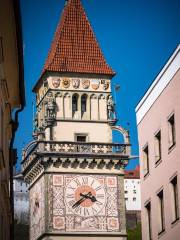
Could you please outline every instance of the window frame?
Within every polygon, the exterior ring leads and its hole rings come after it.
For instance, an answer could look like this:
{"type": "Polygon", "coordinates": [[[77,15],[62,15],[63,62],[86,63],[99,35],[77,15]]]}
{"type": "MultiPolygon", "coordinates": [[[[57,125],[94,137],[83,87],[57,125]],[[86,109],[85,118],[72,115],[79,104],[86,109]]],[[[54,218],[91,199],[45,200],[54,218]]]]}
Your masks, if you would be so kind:
{"type": "Polygon", "coordinates": [[[145,202],[144,207],[146,211],[146,214],[148,222],[148,237],[149,239],[147,240],[152,240],[152,226],[151,211],[151,201],[149,200],[145,202]]]}
{"type": "Polygon", "coordinates": [[[161,235],[165,230],[165,218],[164,203],[164,190],[162,187],[157,193],[158,204],[159,218],[160,222],[159,223],[159,228],[160,230],[158,231],[158,235],[161,235]]]}
{"type": "Polygon", "coordinates": [[[168,116],[167,120],[168,124],[168,139],[169,151],[171,151],[171,150],[176,144],[176,134],[175,119],[175,113],[173,112],[168,116]],[[173,119],[173,123],[172,125],[172,121],[173,119]]]}
{"type": "Polygon", "coordinates": [[[143,159],[143,167],[144,179],[149,173],[149,169],[150,171],[149,166],[149,146],[147,142],[142,149],[143,159]],[[146,160],[146,169],[147,168],[145,173],[145,165],[144,164],[146,160]],[[146,150],[147,148],[147,152],[146,150]],[[146,156],[146,159],[145,158],[146,156]]]}
{"type": "Polygon", "coordinates": [[[173,216],[172,217],[172,221],[171,223],[172,225],[179,220],[180,215],[179,210],[180,210],[179,205],[178,183],[178,179],[177,174],[176,174],[172,176],[170,180],[171,193],[172,205],[173,203],[172,208],[172,212],[173,216]]]}
{"type": "Polygon", "coordinates": [[[74,113],[78,111],[78,101],[79,97],[78,94],[73,94],[72,99],[72,112],[74,113]],[[75,98],[76,102],[74,104],[74,100],[75,98]],[[75,106],[75,107],[74,108],[74,106],[75,106]]]}
{"type": "Polygon", "coordinates": [[[154,145],[155,153],[155,164],[157,165],[162,159],[162,138],[161,129],[159,129],[154,135],[154,143],[155,147],[154,145]]]}

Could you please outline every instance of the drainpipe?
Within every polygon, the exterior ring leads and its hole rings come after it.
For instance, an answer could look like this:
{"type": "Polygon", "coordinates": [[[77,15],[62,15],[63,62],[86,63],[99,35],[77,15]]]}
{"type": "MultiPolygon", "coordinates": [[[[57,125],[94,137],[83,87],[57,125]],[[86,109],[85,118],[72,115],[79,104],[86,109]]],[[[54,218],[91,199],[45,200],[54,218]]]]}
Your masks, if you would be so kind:
{"type": "Polygon", "coordinates": [[[16,162],[16,151],[13,147],[14,144],[15,134],[17,130],[19,125],[18,118],[19,113],[24,109],[25,105],[25,97],[24,76],[23,55],[23,51],[22,30],[21,21],[20,8],[20,4],[19,0],[13,0],[12,3],[13,4],[15,21],[16,29],[17,50],[18,54],[18,61],[19,67],[18,65],[19,75],[19,89],[20,105],[21,103],[20,108],[16,110],[14,120],[13,119],[11,123],[12,125],[12,137],[10,142],[9,153],[9,164],[10,170],[9,168],[10,176],[10,201],[12,217],[12,222],[10,228],[10,239],[13,240],[14,238],[14,204],[13,183],[13,168],[16,162]]]}

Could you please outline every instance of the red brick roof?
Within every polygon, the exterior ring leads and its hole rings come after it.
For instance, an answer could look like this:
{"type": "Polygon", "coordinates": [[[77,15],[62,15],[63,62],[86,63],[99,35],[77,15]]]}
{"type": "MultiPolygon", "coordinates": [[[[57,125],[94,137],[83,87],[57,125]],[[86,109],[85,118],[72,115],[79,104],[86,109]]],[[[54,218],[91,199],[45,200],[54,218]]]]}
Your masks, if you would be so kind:
{"type": "Polygon", "coordinates": [[[125,170],[125,179],[139,179],[140,177],[140,166],[139,165],[137,166],[136,167],[134,170],[125,170]]]}
{"type": "Polygon", "coordinates": [[[47,71],[64,72],[89,73],[113,75],[115,74],[112,69],[108,66],[96,39],[87,17],[80,0],[69,0],[65,6],[59,23],[55,33],[54,39],[51,46],[49,53],[44,66],[42,74],[47,71]]]}

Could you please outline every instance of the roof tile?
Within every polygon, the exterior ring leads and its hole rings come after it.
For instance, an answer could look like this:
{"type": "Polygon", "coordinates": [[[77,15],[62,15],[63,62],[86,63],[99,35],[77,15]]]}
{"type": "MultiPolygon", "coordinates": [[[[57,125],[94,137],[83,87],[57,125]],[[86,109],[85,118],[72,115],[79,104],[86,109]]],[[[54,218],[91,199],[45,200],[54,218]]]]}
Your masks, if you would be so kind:
{"type": "Polygon", "coordinates": [[[80,0],[69,0],[65,6],[59,23],[57,28],[55,34],[50,50],[44,66],[42,74],[48,71],[68,72],[85,73],[89,73],[113,75],[115,74],[106,62],[106,61],[99,46],[89,22],[80,0]]]}

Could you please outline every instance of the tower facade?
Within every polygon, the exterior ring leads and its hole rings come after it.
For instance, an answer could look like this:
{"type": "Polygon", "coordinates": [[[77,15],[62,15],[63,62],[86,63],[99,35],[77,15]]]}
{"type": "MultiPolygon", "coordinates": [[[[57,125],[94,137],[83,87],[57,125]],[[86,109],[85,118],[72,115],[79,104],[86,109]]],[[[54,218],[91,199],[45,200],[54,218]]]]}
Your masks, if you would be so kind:
{"type": "Polygon", "coordinates": [[[30,143],[23,152],[23,172],[25,179],[29,184],[30,196],[30,239],[67,239],[126,239],[125,207],[124,200],[124,167],[127,163],[130,154],[129,133],[121,127],[116,126],[115,104],[111,95],[111,80],[115,73],[106,62],[101,50],[98,44],[80,0],[68,0],[65,6],[40,78],[35,86],[37,112],[34,121],[34,136],[35,140],[30,143]],[[121,144],[112,143],[112,130],[118,130],[123,134],[125,142],[121,144]]]}

